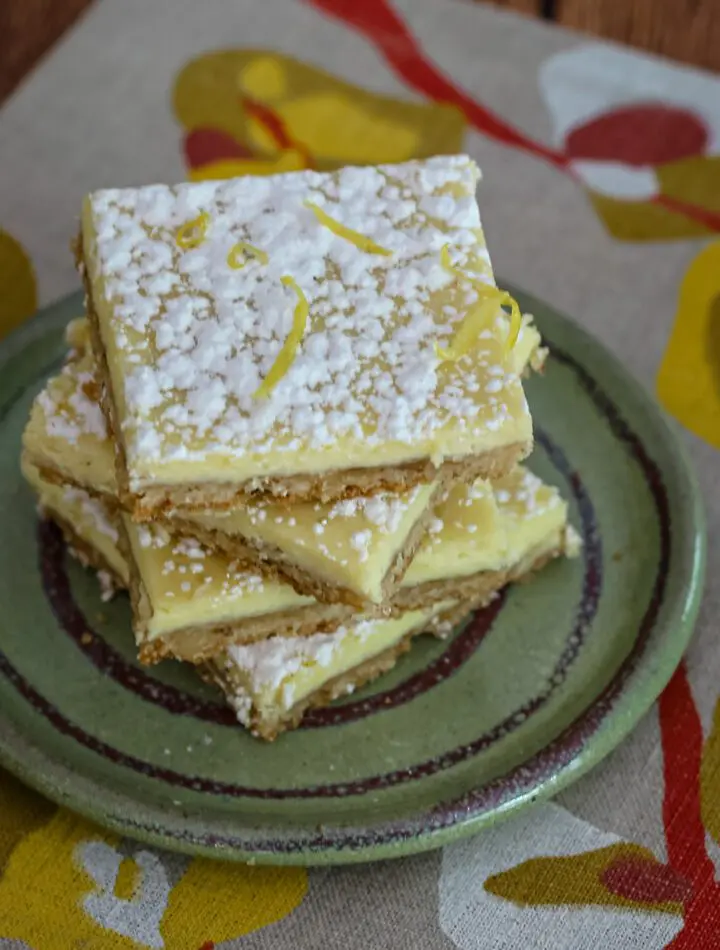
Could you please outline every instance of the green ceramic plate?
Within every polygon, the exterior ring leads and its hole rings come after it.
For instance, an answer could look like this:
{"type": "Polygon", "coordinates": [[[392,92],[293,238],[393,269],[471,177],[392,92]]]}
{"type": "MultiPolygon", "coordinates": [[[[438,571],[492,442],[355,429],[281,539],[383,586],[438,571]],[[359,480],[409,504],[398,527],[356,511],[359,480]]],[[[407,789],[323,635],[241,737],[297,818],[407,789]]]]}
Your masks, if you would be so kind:
{"type": "Polygon", "coordinates": [[[527,384],[538,436],[532,466],[571,500],[572,520],[585,538],[583,558],[551,565],[531,584],[519,586],[444,642],[423,637],[390,675],[350,699],[309,716],[304,727],[269,746],[250,738],[233,720],[216,693],[178,663],[143,670],[135,663],[126,598],[102,605],[94,579],[65,556],[57,531],[38,523],[32,498],[18,471],[20,436],[32,398],[63,358],[63,326],[82,308],[79,295],[51,308],[22,328],[0,348],[0,750],[4,765],[51,798],[119,832],[173,849],[226,858],[275,863],[324,864],[381,858],[427,849],[478,830],[564,787],[592,767],[628,734],[668,681],[690,638],[700,599],[704,562],[703,516],[698,492],[675,435],[656,407],[604,349],[571,322],[517,292],[522,305],[533,311],[554,355],[545,375],[527,384]]]}

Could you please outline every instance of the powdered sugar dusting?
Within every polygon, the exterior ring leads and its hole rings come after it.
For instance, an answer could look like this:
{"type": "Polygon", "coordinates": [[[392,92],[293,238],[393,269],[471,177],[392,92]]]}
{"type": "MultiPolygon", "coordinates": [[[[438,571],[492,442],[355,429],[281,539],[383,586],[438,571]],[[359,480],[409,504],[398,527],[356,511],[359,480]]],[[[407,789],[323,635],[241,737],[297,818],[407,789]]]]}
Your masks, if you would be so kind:
{"type": "MultiPolygon", "coordinates": [[[[228,668],[239,667],[249,678],[254,690],[270,687],[275,690],[279,689],[285,680],[295,674],[303,667],[315,666],[328,667],[333,661],[347,637],[352,636],[363,642],[370,636],[379,632],[385,622],[381,620],[360,620],[337,628],[331,633],[325,633],[304,637],[276,637],[248,644],[234,644],[226,650],[225,663],[228,668]]],[[[292,705],[292,694],[283,690],[281,695],[286,710],[292,705]]]]}
{"type": "MultiPolygon", "coordinates": [[[[354,518],[361,515],[373,526],[385,534],[393,534],[398,531],[404,516],[417,499],[421,490],[421,486],[417,486],[405,494],[394,494],[386,492],[344,500],[328,507],[326,515],[327,520],[334,520],[340,518],[354,518]]],[[[316,506],[320,511],[322,506],[316,506]]]]}
{"type": "Polygon", "coordinates": [[[537,476],[527,468],[519,466],[511,473],[497,481],[493,487],[495,498],[504,516],[523,520],[532,517],[538,517],[554,509],[566,506],[557,489],[546,484],[537,476]]]}
{"type": "MultiPolygon", "coordinates": [[[[454,264],[493,284],[474,193],[479,172],[469,158],[456,156],[375,168],[346,168],[330,174],[306,172],[277,176],[95,192],[88,201],[95,234],[85,234],[86,259],[92,278],[100,278],[112,315],[107,328],[124,359],[113,385],[122,387],[128,415],[122,422],[131,474],[133,462],[195,459],[328,448],[344,436],[369,446],[392,442],[412,445],[451,425],[497,431],[510,419],[502,389],[508,389],[504,375],[496,377],[486,394],[488,367],[504,359],[494,329],[471,358],[440,365],[433,344],[449,339],[475,293],[469,283],[454,281],[440,263],[439,250],[447,243],[454,264]],[[293,363],[266,400],[252,398],[291,330],[295,296],[280,280],[287,275],[297,282],[310,306],[309,325],[293,363]],[[370,253],[323,226],[305,204],[308,199],[339,221],[392,252],[391,257],[370,253]],[[176,230],[203,213],[209,222],[202,242],[188,249],[177,245],[176,230]],[[228,252],[239,242],[247,242],[267,254],[267,261],[250,255],[237,270],[227,265],[228,252]]],[[[514,374],[508,387],[520,386],[514,374]]]]}
{"type": "Polygon", "coordinates": [[[67,485],[63,490],[64,499],[71,505],[78,505],[85,516],[97,532],[107,537],[116,545],[118,538],[118,531],[107,504],[84,491],[67,485]]]}
{"type": "Polygon", "coordinates": [[[96,381],[91,360],[88,355],[65,364],[58,376],[54,377],[37,397],[37,403],[43,412],[46,431],[52,437],[63,439],[72,445],[76,445],[80,438],[89,436],[104,442],[108,437],[107,426],[99,402],[99,387],[96,381]]]}
{"type": "Polygon", "coordinates": [[[195,538],[174,536],[159,524],[132,524],[126,521],[129,531],[133,533],[140,547],[153,550],[155,554],[151,562],[157,569],[147,565],[144,570],[152,570],[159,582],[159,592],[161,596],[177,597],[180,593],[189,599],[203,594],[208,596],[211,604],[240,599],[249,594],[263,593],[268,585],[277,587],[276,583],[265,581],[259,574],[241,568],[237,562],[211,551],[195,538]]]}

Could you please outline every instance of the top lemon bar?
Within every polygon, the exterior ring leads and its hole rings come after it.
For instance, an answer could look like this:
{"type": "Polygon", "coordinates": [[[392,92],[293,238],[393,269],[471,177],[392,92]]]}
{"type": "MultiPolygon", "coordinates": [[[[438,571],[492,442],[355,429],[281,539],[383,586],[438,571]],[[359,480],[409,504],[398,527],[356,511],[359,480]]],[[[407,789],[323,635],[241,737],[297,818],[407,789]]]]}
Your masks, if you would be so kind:
{"type": "Polygon", "coordinates": [[[116,440],[120,491],[138,519],[153,517],[159,510],[225,508],[251,498],[327,501],[382,489],[403,490],[433,478],[443,466],[467,478],[500,476],[531,449],[533,428],[520,381],[509,352],[514,334],[500,305],[475,197],[479,168],[466,156],[447,156],[401,164],[195,183],[97,191],[84,200],[80,254],[105,402],[116,440]]]}

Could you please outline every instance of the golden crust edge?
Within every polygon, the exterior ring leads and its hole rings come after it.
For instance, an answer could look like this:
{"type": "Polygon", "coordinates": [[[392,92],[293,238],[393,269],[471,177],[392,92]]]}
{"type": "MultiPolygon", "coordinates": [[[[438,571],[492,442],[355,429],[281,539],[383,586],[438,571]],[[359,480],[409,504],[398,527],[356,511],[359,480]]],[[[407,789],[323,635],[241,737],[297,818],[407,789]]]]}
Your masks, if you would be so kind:
{"type": "Polygon", "coordinates": [[[242,565],[289,584],[300,594],[313,597],[320,603],[342,603],[363,611],[379,609],[388,601],[405,574],[423,538],[428,523],[433,515],[434,508],[447,494],[449,486],[446,479],[441,479],[424,509],[415,521],[387,571],[381,585],[382,598],[379,604],[364,598],[361,594],[346,586],[321,579],[306,570],[276,545],[245,536],[228,534],[217,529],[206,528],[189,518],[171,517],[163,522],[171,530],[177,529],[179,534],[194,537],[209,548],[232,558],[242,565]]]}
{"type": "MultiPolygon", "coordinates": [[[[231,483],[215,483],[210,493],[195,485],[168,485],[157,483],[136,491],[130,489],[126,450],[121,433],[106,355],[101,336],[98,318],[93,304],[92,287],[83,258],[77,263],[84,285],[92,348],[101,383],[100,404],[115,446],[116,474],[120,504],[138,521],[152,521],[170,509],[199,510],[227,510],[241,503],[264,501],[291,504],[307,501],[333,502],[384,491],[403,492],[434,479],[442,471],[450,477],[483,478],[497,478],[505,474],[532,451],[532,439],[526,443],[513,443],[480,455],[448,460],[439,468],[427,458],[396,465],[333,470],[317,474],[302,473],[284,478],[254,478],[243,484],[231,483]],[[474,474],[468,473],[468,465],[474,474]]],[[[75,244],[82,256],[82,238],[75,244]]]]}
{"type": "MultiPolygon", "coordinates": [[[[281,733],[298,727],[308,710],[324,707],[336,699],[366,685],[394,667],[399,657],[408,651],[414,638],[424,632],[433,632],[439,635],[444,635],[443,627],[453,627],[481,604],[474,603],[457,605],[424,621],[408,632],[395,644],[334,678],[293,706],[286,715],[269,721],[262,721],[253,709],[248,726],[253,735],[269,742],[274,741],[281,733]]],[[[227,698],[232,686],[216,664],[208,664],[199,671],[203,677],[218,686],[227,698]]]]}

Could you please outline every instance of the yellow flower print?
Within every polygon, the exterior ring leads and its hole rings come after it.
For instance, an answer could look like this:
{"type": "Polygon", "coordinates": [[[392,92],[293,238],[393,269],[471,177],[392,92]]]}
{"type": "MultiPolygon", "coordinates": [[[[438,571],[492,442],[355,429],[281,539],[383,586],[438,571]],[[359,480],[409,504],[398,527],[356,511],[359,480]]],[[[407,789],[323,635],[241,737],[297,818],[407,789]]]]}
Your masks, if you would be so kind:
{"type": "Polygon", "coordinates": [[[675,321],[657,377],[658,396],[664,407],[692,432],[715,447],[720,449],[720,242],[714,242],[708,246],[693,260],[681,284],[675,321]]]}
{"type": "Polygon", "coordinates": [[[22,246],[8,233],[0,229],[0,337],[16,327],[37,310],[37,295],[35,275],[32,264],[22,246]]]}
{"type": "Polygon", "coordinates": [[[49,821],[58,808],[37,793],[24,786],[16,779],[4,770],[0,770],[0,879],[4,868],[13,850],[23,837],[49,821]]]}
{"type": "Polygon", "coordinates": [[[0,905],[4,909],[3,936],[23,940],[35,950],[76,950],[80,946],[101,946],[106,950],[144,947],[189,950],[236,938],[281,919],[299,905],[307,890],[307,873],[301,869],[254,868],[166,854],[108,833],[60,808],[48,824],[24,836],[11,853],[0,881],[0,905]]]}
{"type": "Polygon", "coordinates": [[[178,75],[174,90],[174,110],[186,132],[185,153],[191,179],[226,177],[242,174],[266,174],[303,168],[329,169],[343,165],[398,161],[460,149],[466,121],[458,108],[444,103],[403,101],[367,91],[290,57],[269,51],[232,50],[207,54],[189,62],[178,75]]]}

